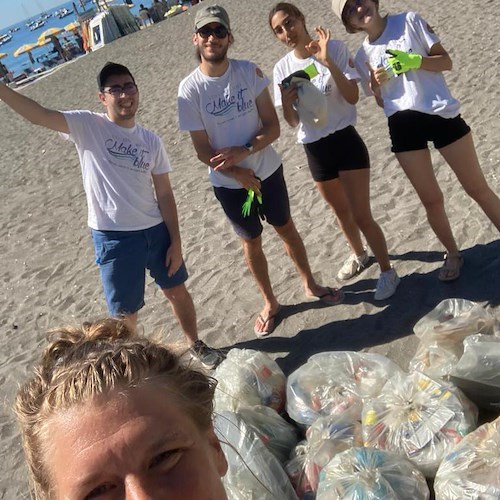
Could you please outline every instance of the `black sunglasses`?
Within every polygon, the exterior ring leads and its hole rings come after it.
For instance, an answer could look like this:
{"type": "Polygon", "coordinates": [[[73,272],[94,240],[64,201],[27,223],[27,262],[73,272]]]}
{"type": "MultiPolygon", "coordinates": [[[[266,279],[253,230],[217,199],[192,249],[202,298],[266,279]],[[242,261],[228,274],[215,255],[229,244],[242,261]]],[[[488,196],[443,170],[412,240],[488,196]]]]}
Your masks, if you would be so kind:
{"type": "Polygon", "coordinates": [[[111,94],[114,97],[118,97],[123,94],[130,95],[135,95],[139,89],[135,83],[127,83],[123,86],[119,85],[115,85],[109,88],[102,88],[102,92],[111,94]]]}
{"type": "Polygon", "coordinates": [[[215,28],[211,28],[207,26],[202,27],[195,32],[203,38],[206,39],[212,35],[219,39],[223,39],[227,37],[229,33],[228,29],[222,25],[215,28]]]}

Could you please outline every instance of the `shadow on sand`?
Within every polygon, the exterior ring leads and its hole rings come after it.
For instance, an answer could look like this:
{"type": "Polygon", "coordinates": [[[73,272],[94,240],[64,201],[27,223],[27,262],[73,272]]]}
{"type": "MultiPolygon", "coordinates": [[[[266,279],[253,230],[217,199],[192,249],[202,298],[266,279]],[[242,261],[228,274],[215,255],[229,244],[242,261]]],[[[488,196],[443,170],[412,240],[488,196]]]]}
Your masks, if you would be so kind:
{"type": "MultiPolygon", "coordinates": [[[[484,245],[477,245],[462,252],[465,262],[460,279],[452,283],[442,283],[437,280],[438,269],[425,274],[415,273],[404,276],[395,296],[384,303],[376,302],[378,306],[387,304],[386,308],[374,310],[373,314],[365,314],[353,319],[331,322],[318,328],[302,330],[292,337],[279,337],[279,322],[288,317],[308,310],[329,307],[317,302],[307,302],[283,306],[278,319],[278,328],[274,335],[267,338],[236,343],[229,347],[254,349],[270,353],[289,353],[276,360],[287,375],[306,362],[311,355],[319,352],[337,350],[359,350],[387,343],[411,335],[414,324],[431,310],[441,301],[448,298],[463,298],[492,307],[500,305],[500,240],[484,245]]],[[[360,280],[342,287],[346,294],[345,304],[374,303],[373,296],[375,280],[360,280]]],[[[391,256],[395,262],[405,260],[419,260],[427,262],[438,262],[442,260],[442,252],[409,252],[405,254],[391,256]]],[[[408,357],[408,353],[402,352],[402,357],[408,357]]],[[[402,344],[403,352],[406,347],[402,344]]]]}

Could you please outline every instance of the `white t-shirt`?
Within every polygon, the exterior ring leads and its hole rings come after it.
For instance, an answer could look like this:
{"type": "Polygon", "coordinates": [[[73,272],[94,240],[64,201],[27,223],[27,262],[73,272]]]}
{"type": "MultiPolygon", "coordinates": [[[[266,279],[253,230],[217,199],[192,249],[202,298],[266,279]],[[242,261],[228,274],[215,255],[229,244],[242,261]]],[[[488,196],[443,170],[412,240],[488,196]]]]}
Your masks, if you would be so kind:
{"type": "MultiPolygon", "coordinates": [[[[460,103],[450,93],[442,73],[419,69],[409,71],[391,79],[381,86],[381,93],[384,103],[384,110],[387,117],[399,111],[406,110],[412,110],[430,114],[436,114],[445,118],[455,118],[459,113],[460,103]]],[[[427,57],[433,45],[440,42],[438,37],[424,20],[417,13],[409,12],[388,16],[386,28],[377,40],[371,43],[365,39],[355,58],[355,63],[362,80],[363,89],[367,95],[372,95],[369,86],[370,76],[366,63],[367,61],[373,69],[384,65],[389,55],[384,52],[388,49],[395,49],[417,54],[427,57]]]]}
{"type": "Polygon", "coordinates": [[[93,229],[104,231],[129,231],[146,229],[155,226],[163,221],[154,192],[151,174],[161,174],[170,172],[172,168],[160,137],[138,125],[131,128],[124,128],[112,122],[106,114],[83,111],[63,112],[71,134],[59,134],[64,138],[75,143],[81,164],[83,183],[88,205],[88,225],[93,229]]]}
{"type": "MultiPolygon", "coordinates": [[[[273,75],[274,100],[276,106],[281,106],[281,92],[278,85],[289,75],[310,65],[314,64],[319,74],[311,79],[312,83],[327,96],[328,110],[328,125],[319,128],[306,123],[300,122],[297,131],[297,143],[311,143],[356,123],[356,109],[354,105],[350,104],[343,98],[334,81],[328,68],[319,63],[313,57],[298,59],[292,51],[275,64],[273,75]]],[[[328,52],[333,61],[349,80],[359,80],[359,76],[354,66],[353,61],[347,48],[343,42],[335,40],[330,40],[328,46],[328,52]]]]}
{"type": "MultiPolygon", "coordinates": [[[[269,80],[256,65],[248,61],[238,60],[229,60],[229,66],[225,74],[219,77],[210,77],[203,74],[199,68],[195,70],[180,83],[178,93],[178,105],[179,125],[181,130],[194,131],[203,130],[207,132],[211,146],[216,150],[226,147],[241,146],[251,141],[262,126],[255,100],[269,85],[269,80]]],[[[239,164],[240,167],[252,169],[262,181],[273,174],[281,164],[281,158],[271,145],[249,156],[239,164]]],[[[240,189],[241,185],[233,178],[216,171],[209,167],[209,178],[214,186],[235,189],[240,189]]]]}

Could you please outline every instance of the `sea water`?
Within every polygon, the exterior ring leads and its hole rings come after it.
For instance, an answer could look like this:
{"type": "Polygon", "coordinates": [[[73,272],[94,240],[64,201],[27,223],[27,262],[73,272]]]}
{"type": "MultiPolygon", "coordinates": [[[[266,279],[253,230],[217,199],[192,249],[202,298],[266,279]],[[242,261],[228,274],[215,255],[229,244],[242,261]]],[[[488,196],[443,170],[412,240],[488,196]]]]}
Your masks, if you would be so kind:
{"type": "MultiPolygon", "coordinates": [[[[54,47],[50,42],[43,46],[34,48],[31,52],[36,64],[31,64],[28,53],[21,54],[17,58],[12,55],[18,48],[25,44],[36,44],[40,35],[46,30],[50,28],[63,28],[69,24],[77,20],[77,15],[76,11],[61,19],[57,17],[53,17],[53,13],[62,9],[74,10],[73,1],[69,1],[43,12],[50,16],[45,21],[45,25],[31,32],[25,24],[40,17],[42,12],[13,25],[0,29],[0,34],[7,34],[11,30],[19,27],[19,30],[11,33],[12,40],[0,46],[0,53],[5,53],[8,55],[0,60],[15,77],[27,70],[32,71],[42,67],[42,64],[37,62],[37,58],[50,53],[54,47]]],[[[131,13],[136,16],[139,10],[139,2],[134,2],[135,4],[131,9],[131,13]]],[[[87,2],[84,9],[88,10],[95,9],[94,3],[87,2]]],[[[72,38],[71,33],[61,33],[58,38],[66,37],[69,41],[72,38]]],[[[79,1],[75,1],[79,12],[83,11],[79,1]]],[[[143,2],[147,7],[153,2],[143,2]]],[[[112,4],[120,4],[118,0],[112,4]]]]}

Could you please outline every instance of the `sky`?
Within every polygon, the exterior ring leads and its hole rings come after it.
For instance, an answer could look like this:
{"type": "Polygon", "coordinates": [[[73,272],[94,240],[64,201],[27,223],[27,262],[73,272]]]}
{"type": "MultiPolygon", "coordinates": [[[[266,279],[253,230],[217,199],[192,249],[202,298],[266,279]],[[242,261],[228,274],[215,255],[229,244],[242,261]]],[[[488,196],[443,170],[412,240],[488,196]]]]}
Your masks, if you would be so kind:
{"type": "Polygon", "coordinates": [[[43,11],[52,9],[64,3],[67,0],[0,0],[0,29],[13,25],[29,17],[33,17],[43,11]]]}

